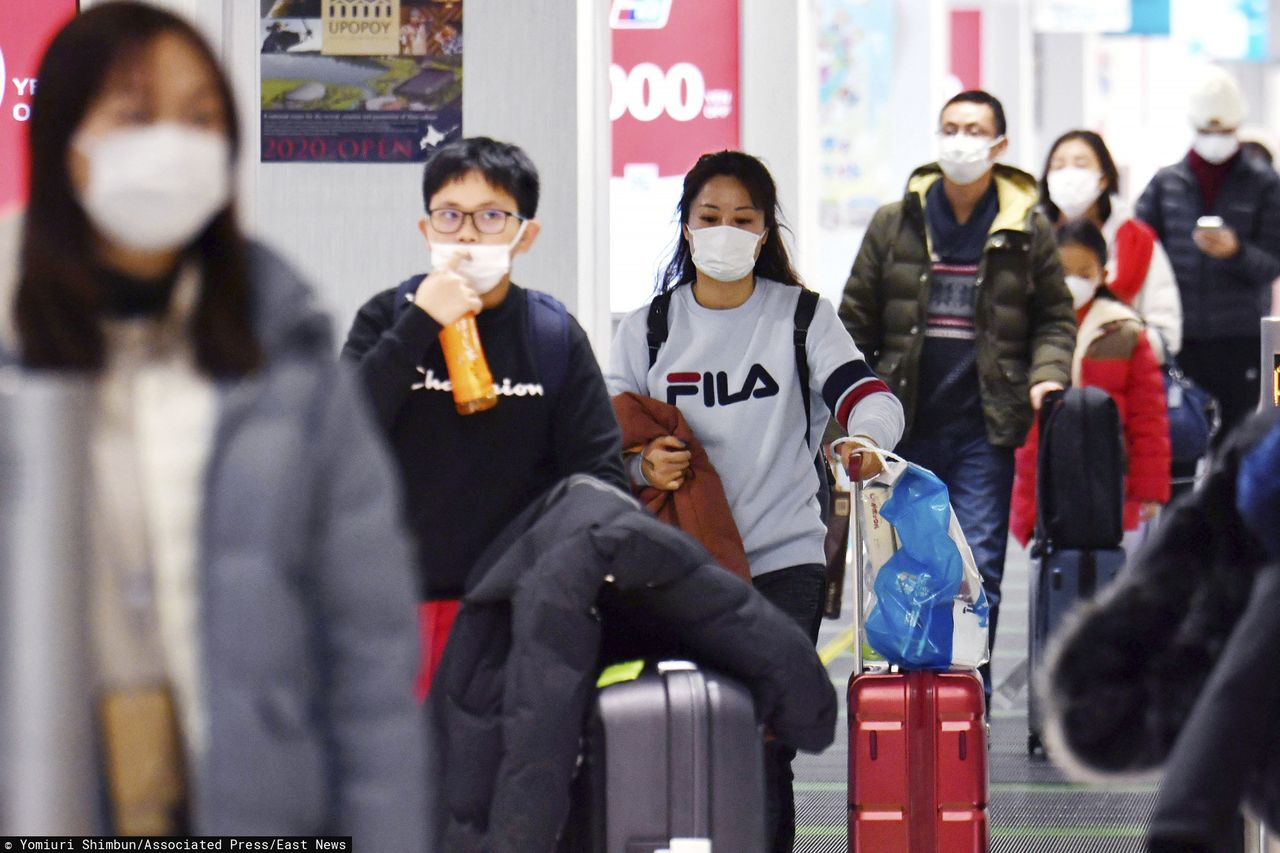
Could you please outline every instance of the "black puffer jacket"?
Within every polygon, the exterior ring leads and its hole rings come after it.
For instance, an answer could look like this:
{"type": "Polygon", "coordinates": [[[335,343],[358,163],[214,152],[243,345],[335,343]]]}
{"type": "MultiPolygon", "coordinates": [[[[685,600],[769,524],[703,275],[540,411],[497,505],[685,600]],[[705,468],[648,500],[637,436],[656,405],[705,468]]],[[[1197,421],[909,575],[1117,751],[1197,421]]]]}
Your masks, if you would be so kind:
{"type": "Polygon", "coordinates": [[[715,564],[701,545],[643,511],[628,495],[581,474],[557,486],[518,517],[478,562],[431,692],[439,813],[436,849],[459,853],[523,853],[552,850],[567,814],[580,741],[607,633],[611,650],[623,654],[637,625],[646,625],[632,650],[640,654],[655,651],[654,637],[667,637],[687,657],[737,678],[752,689],[761,718],[779,738],[805,750],[820,751],[833,741],[838,707],[829,677],[804,632],[741,580],[715,564]]]}
{"type": "Polygon", "coordinates": [[[1135,216],[1155,229],[1175,271],[1182,304],[1184,341],[1258,335],[1259,322],[1270,295],[1270,285],[1280,274],[1280,178],[1275,171],[1240,155],[1227,173],[1212,210],[1204,209],[1200,186],[1186,160],[1159,170],[1136,203],[1135,216]],[[1191,236],[1200,215],[1219,215],[1236,233],[1242,248],[1236,256],[1227,260],[1214,259],[1197,248],[1191,236]]]}
{"type": "Polygon", "coordinates": [[[1272,411],[1248,421],[1229,438],[1204,484],[1172,506],[1152,537],[1099,602],[1082,608],[1060,636],[1046,671],[1049,744],[1056,760],[1081,776],[1134,774],[1154,770],[1167,762],[1168,775],[1152,827],[1176,828],[1177,837],[1221,839],[1243,796],[1257,804],[1274,819],[1280,818],[1275,758],[1280,744],[1273,722],[1277,693],[1274,660],[1280,638],[1280,569],[1270,566],[1264,548],[1246,528],[1236,508],[1236,485],[1241,457],[1264,437],[1276,414],[1272,411]]]}

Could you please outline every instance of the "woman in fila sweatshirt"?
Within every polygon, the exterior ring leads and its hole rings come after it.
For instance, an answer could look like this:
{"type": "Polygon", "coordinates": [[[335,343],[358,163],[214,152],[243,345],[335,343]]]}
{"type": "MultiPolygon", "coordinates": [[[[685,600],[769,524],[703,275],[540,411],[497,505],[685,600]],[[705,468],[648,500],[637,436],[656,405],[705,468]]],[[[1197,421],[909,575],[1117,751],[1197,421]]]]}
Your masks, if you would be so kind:
{"type": "MultiPolygon", "coordinates": [[[[818,499],[819,481],[814,461],[830,416],[864,444],[891,449],[901,437],[904,420],[901,405],[867,365],[828,301],[818,300],[810,321],[801,321],[797,309],[805,290],[792,267],[779,231],[777,195],[773,179],[760,160],[738,151],[704,155],[686,177],[679,207],[682,237],[663,275],[656,303],[628,314],[616,333],[607,381],[611,395],[632,392],[678,406],[719,473],[745,547],[753,581],[758,590],[789,615],[817,642],[824,586],[823,525],[818,499]],[[797,330],[807,322],[803,364],[797,357],[797,330]],[[800,381],[807,369],[807,389],[800,381]]],[[[794,831],[790,763],[795,751],[771,742],[767,758],[770,850],[791,850],[794,831]]],[[[676,438],[658,438],[628,460],[633,481],[671,490],[682,488],[690,457],[676,438]]],[[[864,478],[878,471],[878,460],[862,455],[860,473],[864,478]]],[[[844,463],[857,451],[845,448],[844,463]]]]}

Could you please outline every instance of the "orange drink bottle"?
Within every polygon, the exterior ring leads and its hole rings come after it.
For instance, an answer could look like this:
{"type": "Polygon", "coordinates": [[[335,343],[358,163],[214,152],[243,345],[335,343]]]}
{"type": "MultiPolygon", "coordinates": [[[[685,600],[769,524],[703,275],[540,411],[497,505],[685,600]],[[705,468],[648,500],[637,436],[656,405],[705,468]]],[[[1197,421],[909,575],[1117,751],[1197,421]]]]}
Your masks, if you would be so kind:
{"type": "Polygon", "coordinates": [[[492,377],[480,340],[475,314],[469,314],[441,330],[439,337],[449,375],[456,408],[459,414],[467,415],[487,410],[496,405],[497,399],[492,377]]]}

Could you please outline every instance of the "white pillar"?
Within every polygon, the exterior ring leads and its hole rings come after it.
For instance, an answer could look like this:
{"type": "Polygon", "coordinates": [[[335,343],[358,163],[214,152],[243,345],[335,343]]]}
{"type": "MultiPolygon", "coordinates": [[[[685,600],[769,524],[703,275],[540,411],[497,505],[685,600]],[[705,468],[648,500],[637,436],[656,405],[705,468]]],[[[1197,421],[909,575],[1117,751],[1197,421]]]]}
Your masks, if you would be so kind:
{"type": "Polygon", "coordinates": [[[816,254],[818,212],[817,101],[816,28],[809,2],[779,2],[775,0],[741,0],[741,46],[740,55],[741,141],[742,149],[765,160],[777,184],[782,211],[794,237],[787,242],[798,271],[812,285],[818,268],[816,254]]]}
{"type": "Polygon", "coordinates": [[[544,229],[534,250],[517,261],[515,279],[560,298],[583,324],[601,360],[607,355],[610,336],[608,246],[609,242],[608,203],[611,146],[608,113],[608,69],[610,58],[609,4],[592,0],[546,0],[513,9],[510,0],[465,0],[464,19],[463,128],[467,135],[488,135],[521,145],[538,166],[543,186],[538,218],[544,229]]]}
{"type": "Polygon", "coordinates": [[[983,87],[1001,100],[1006,114],[1010,147],[1004,158],[1005,162],[1036,174],[1042,164],[1044,142],[1036,135],[1035,110],[1036,94],[1033,53],[1032,9],[1028,0],[982,0],[980,4],[983,12],[983,87]]]}
{"type": "Polygon", "coordinates": [[[1035,126],[1040,147],[1034,153],[1035,159],[1029,162],[1028,170],[1037,175],[1050,144],[1062,134],[1068,131],[1087,127],[1087,108],[1085,58],[1086,54],[1086,35],[1072,33],[1043,33],[1035,35],[1036,56],[1039,72],[1036,78],[1035,126]]]}

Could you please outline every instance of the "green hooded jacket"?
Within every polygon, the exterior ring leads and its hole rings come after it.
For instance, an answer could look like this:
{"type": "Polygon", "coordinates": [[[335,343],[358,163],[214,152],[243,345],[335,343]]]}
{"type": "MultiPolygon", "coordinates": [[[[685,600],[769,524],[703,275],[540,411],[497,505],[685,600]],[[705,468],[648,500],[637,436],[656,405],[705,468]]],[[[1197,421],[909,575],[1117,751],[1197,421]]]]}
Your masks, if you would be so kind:
{"type": "MultiPolygon", "coordinates": [[[[1033,417],[1028,389],[1039,382],[1052,381],[1068,386],[1076,332],[1075,315],[1050,224],[1038,210],[1038,187],[1032,175],[999,163],[993,169],[1000,209],[991,227],[979,266],[976,309],[976,361],[988,441],[994,446],[1017,447],[1024,441],[1033,417]]],[[[839,313],[846,327],[874,369],[900,399],[905,411],[908,438],[915,419],[919,400],[918,378],[931,284],[932,254],[924,210],[927,189],[943,177],[937,163],[918,168],[910,177],[904,200],[880,207],[870,223],[845,288],[839,313]]]]}

